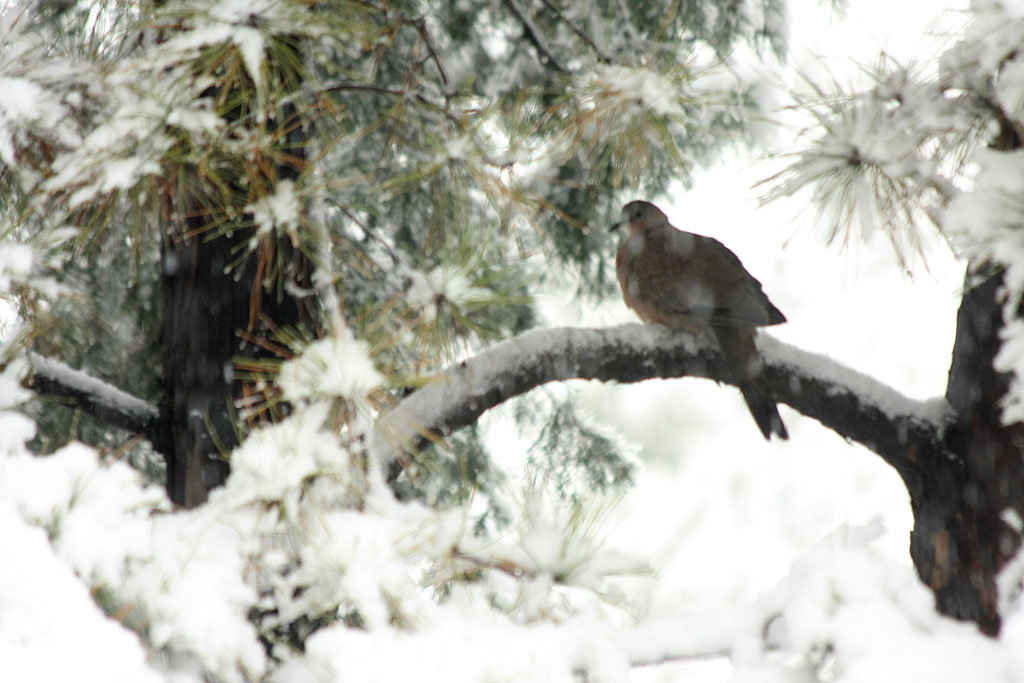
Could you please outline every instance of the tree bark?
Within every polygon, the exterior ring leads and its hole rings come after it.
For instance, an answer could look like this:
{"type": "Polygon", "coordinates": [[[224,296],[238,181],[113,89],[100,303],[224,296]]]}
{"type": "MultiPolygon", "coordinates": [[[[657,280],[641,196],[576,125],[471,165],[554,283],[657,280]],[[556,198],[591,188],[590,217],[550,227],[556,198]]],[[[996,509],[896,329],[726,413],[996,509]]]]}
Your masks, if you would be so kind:
{"type": "MultiPolygon", "coordinates": [[[[163,380],[165,395],[162,411],[163,434],[157,449],[166,455],[168,496],[177,504],[192,507],[204,502],[210,489],[223,483],[229,470],[225,455],[237,443],[233,404],[236,393],[232,361],[238,347],[237,332],[245,327],[250,290],[253,284],[250,278],[236,278],[229,268],[237,242],[230,237],[204,238],[201,226],[198,237],[189,237],[187,229],[174,234],[167,240],[162,257],[163,285],[163,380]]],[[[187,228],[203,220],[199,218],[186,221],[187,228]]]]}
{"type": "MultiPolygon", "coordinates": [[[[316,327],[317,306],[312,284],[313,264],[286,234],[258,235],[251,214],[243,209],[254,201],[252,179],[239,169],[226,194],[223,187],[204,187],[198,168],[187,181],[201,188],[177,187],[169,199],[171,221],[162,249],[163,299],[163,377],[162,430],[154,447],[166,456],[168,494],[173,502],[190,508],[206,501],[209,490],[224,483],[229,473],[228,453],[238,442],[242,426],[237,419],[236,402],[248,394],[246,382],[237,376],[235,360],[273,357],[272,345],[261,343],[276,330],[292,328],[309,333],[316,327]],[[206,191],[212,199],[201,198],[206,191]]],[[[288,102],[278,113],[279,120],[270,121],[270,131],[277,134],[279,146],[271,160],[232,159],[235,165],[262,164],[271,170],[264,189],[272,193],[280,180],[297,180],[303,167],[309,135],[294,105],[288,102]]],[[[222,115],[229,121],[243,120],[252,114],[232,108],[222,115]]]]}
{"type": "Polygon", "coordinates": [[[944,439],[944,457],[938,458],[931,467],[915,468],[919,484],[911,494],[915,525],[911,538],[911,555],[921,579],[934,591],[939,611],[957,618],[976,622],[984,633],[995,636],[1000,629],[998,574],[1021,546],[1020,528],[1014,529],[1007,521],[1024,519],[1024,471],[1021,448],[1024,443],[1024,424],[1003,425],[1001,418],[1001,401],[1008,389],[1010,376],[996,371],[992,362],[1002,343],[998,335],[1004,324],[1000,297],[1004,279],[1003,269],[974,264],[968,268],[964,294],[958,316],[956,337],[946,394],[955,418],[944,439]]]}

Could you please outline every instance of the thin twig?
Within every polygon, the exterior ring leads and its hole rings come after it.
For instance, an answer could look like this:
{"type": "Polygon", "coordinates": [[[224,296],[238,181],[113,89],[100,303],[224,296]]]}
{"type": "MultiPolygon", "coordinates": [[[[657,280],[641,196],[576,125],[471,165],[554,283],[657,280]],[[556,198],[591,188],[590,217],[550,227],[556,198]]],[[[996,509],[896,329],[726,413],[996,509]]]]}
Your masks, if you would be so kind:
{"type": "Polygon", "coordinates": [[[344,207],[334,199],[328,199],[327,201],[332,204],[361,229],[366,237],[380,244],[387,252],[391,258],[395,266],[401,265],[401,260],[398,255],[394,252],[390,245],[361,221],[348,209],[344,207]]]}
{"type": "Polygon", "coordinates": [[[559,62],[546,44],[539,30],[527,13],[519,4],[516,0],[506,0],[506,3],[522,24],[528,38],[552,69],[562,73],[570,73],[570,71],[559,62]]]}
{"type": "Polygon", "coordinates": [[[406,93],[404,90],[387,88],[380,86],[367,84],[349,83],[339,83],[323,89],[322,92],[327,93],[343,91],[362,91],[388,95],[399,97],[405,97],[406,93]]]}
{"type": "Polygon", "coordinates": [[[611,59],[598,47],[588,34],[578,27],[567,17],[549,0],[541,0],[543,4],[553,11],[560,20],[564,23],[597,53],[601,61],[605,63],[610,63],[611,59]]]}
{"type": "Polygon", "coordinates": [[[451,86],[445,69],[442,64],[438,51],[430,34],[427,29],[425,16],[415,20],[408,20],[408,23],[416,28],[427,47],[429,54],[437,69],[445,89],[445,93],[447,97],[452,96],[451,86]]]}

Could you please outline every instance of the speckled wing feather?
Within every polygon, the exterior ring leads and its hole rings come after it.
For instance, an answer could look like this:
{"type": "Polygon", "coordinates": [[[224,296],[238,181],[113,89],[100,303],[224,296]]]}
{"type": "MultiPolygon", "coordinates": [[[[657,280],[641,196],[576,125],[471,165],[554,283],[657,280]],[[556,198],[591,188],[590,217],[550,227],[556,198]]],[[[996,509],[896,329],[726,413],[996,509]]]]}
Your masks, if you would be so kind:
{"type": "Polygon", "coordinates": [[[647,236],[649,248],[645,250],[652,270],[650,291],[657,306],[674,315],[684,315],[711,325],[734,327],[764,326],[784,322],[786,318],[769,300],[762,290],[761,283],[748,273],[734,253],[717,240],[680,231],[667,224],[650,230],[647,236]]]}

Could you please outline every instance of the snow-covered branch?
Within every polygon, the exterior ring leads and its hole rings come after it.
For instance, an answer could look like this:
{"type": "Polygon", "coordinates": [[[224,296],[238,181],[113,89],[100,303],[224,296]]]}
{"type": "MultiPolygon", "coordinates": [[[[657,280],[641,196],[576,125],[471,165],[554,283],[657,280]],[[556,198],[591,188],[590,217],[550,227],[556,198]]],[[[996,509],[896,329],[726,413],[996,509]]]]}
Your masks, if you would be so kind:
{"type": "Polygon", "coordinates": [[[670,618],[646,621],[616,634],[615,640],[627,657],[631,667],[655,666],[663,663],[730,656],[740,639],[747,634],[758,632],[763,636],[758,646],[767,649],[774,649],[778,644],[770,638],[769,619],[752,608],[736,608],[692,613],[681,613],[670,618]]]}
{"type": "MultiPolygon", "coordinates": [[[[449,369],[378,419],[371,446],[379,462],[391,464],[393,475],[402,457],[474,423],[484,412],[547,382],[580,379],[629,383],[655,378],[699,377],[732,383],[715,347],[707,340],[655,326],[631,324],[608,328],[538,328],[501,343],[449,369]]],[[[777,399],[849,439],[864,444],[898,470],[909,487],[916,484],[915,469],[927,465],[927,458],[943,453],[942,440],[948,408],[943,397],[921,402],[904,396],[887,386],[826,357],[799,349],[763,334],[757,340],[766,364],[766,378],[777,399]]],[[[35,356],[30,384],[39,394],[71,398],[84,411],[116,427],[154,436],[160,414],[156,407],[94,377],[53,360],[35,356]]]]}
{"type": "Polygon", "coordinates": [[[929,468],[933,458],[947,458],[944,435],[952,419],[952,412],[944,396],[921,401],[909,398],[881,382],[825,356],[805,351],[761,333],[757,343],[766,362],[767,379],[777,399],[849,440],[860,443],[880,456],[897,470],[913,495],[921,479],[916,473],[922,468],[929,468]]]}
{"type": "MultiPolygon", "coordinates": [[[[410,396],[379,420],[373,446],[380,462],[393,463],[408,454],[475,422],[485,411],[547,382],[574,379],[625,382],[636,382],[654,378],[701,377],[732,383],[712,342],[657,326],[629,324],[610,328],[564,328],[536,329],[499,344],[453,367],[410,396]]],[[[851,440],[861,442],[895,467],[910,485],[914,469],[924,465],[929,454],[940,453],[947,408],[943,398],[923,402],[903,396],[887,386],[826,357],[801,350],[762,334],[758,341],[766,363],[766,378],[777,399],[851,440]]]]}
{"type": "Polygon", "coordinates": [[[83,411],[110,425],[132,432],[143,433],[152,438],[159,419],[159,410],[154,406],[80,370],[76,370],[59,361],[34,355],[32,359],[32,368],[29,380],[31,388],[42,395],[71,399],[83,411]]]}
{"type": "Polygon", "coordinates": [[[650,667],[664,664],[720,658],[732,658],[738,647],[762,653],[778,650],[783,644],[777,634],[780,629],[773,625],[784,618],[780,613],[767,614],[760,605],[747,606],[678,614],[667,618],[645,620],[631,627],[603,629],[589,624],[580,628],[569,624],[563,647],[571,650],[570,659],[575,662],[574,673],[579,680],[616,680],[611,674],[625,674],[622,670],[617,671],[609,665],[621,658],[628,668],[650,667]],[[604,651],[594,646],[595,641],[605,644],[604,651]]]}

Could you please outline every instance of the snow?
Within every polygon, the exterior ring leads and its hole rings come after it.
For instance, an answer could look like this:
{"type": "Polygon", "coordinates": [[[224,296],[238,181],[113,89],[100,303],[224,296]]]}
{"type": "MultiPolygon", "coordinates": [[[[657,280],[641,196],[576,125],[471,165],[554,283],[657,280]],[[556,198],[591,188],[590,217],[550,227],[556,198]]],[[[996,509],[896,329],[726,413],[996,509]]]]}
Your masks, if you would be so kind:
{"type": "MultiPolygon", "coordinates": [[[[1021,593],[1024,582],[1024,551],[1018,549],[1014,556],[1007,562],[999,573],[996,582],[996,586],[998,594],[998,613],[1005,618],[1011,617],[1021,611],[1021,593]]],[[[1007,523],[1020,535],[1022,526],[1020,517],[1016,515],[1015,511],[1007,510],[1008,515],[1004,515],[1004,522],[1008,516],[1012,518],[1007,523]]]]}
{"type": "Polygon", "coordinates": [[[473,618],[464,610],[440,610],[429,630],[411,634],[393,630],[372,634],[335,627],[316,633],[308,642],[308,663],[283,669],[274,683],[324,683],[345,678],[371,683],[416,679],[440,681],[545,681],[570,683],[575,680],[570,656],[554,629],[547,627],[521,629],[513,627],[499,617],[483,614],[473,618]]]}
{"type": "Polygon", "coordinates": [[[877,230],[884,229],[901,256],[913,255],[921,249],[920,222],[925,221],[928,195],[912,188],[909,183],[924,179],[924,185],[941,182],[932,178],[935,166],[921,152],[930,131],[914,124],[901,110],[893,110],[890,102],[872,93],[853,97],[855,101],[838,116],[826,106],[820,114],[824,131],[803,150],[797,153],[797,158],[782,174],[766,197],[766,201],[794,195],[806,187],[813,187],[813,200],[820,222],[827,226],[829,238],[844,244],[854,241],[869,243],[877,230]]]}
{"type": "MultiPolygon", "coordinates": [[[[441,426],[447,423],[447,416],[461,405],[477,406],[487,392],[507,385],[515,369],[531,366],[535,361],[537,352],[547,352],[566,340],[566,330],[541,329],[530,331],[514,339],[499,344],[448,370],[405,399],[399,407],[380,417],[371,436],[370,451],[381,466],[387,466],[407,441],[419,435],[424,426],[441,426]]],[[[569,368],[564,368],[567,374],[552,379],[575,377],[569,368]]],[[[579,335],[575,335],[576,343],[585,343],[579,335]]]]}
{"type": "MultiPolygon", "coordinates": [[[[158,174],[161,168],[156,161],[142,157],[135,156],[108,161],[103,167],[103,176],[97,187],[101,193],[108,193],[120,189],[128,189],[135,185],[140,177],[158,174]]],[[[85,199],[72,200],[73,206],[82,203],[85,199]]]]}
{"type": "Polygon", "coordinates": [[[826,653],[831,653],[827,665],[837,683],[896,679],[903,681],[1022,680],[1024,671],[1014,670],[1012,653],[1013,645],[982,637],[973,625],[957,622],[935,615],[932,595],[909,567],[881,559],[870,548],[878,529],[841,527],[811,550],[776,589],[760,600],[765,614],[776,614],[778,623],[773,626],[786,650],[805,653],[809,660],[826,663],[826,653]]]}
{"type": "Polygon", "coordinates": [[[26,523],[7,501],[0,503],[0,534],[7,550],[0,566],[0,679],[11,681],[45,681],[72,680],[90,682],[155,683],[166,680],[147,663],[147,652],[136,635],[102,613],[87,588],[52,548],[43,529],[26,523]]]}
{"type": "Polygon", "coordinates": [[[299,568],[283,582],[279,590],[302,587],[301,597],[285,604],[280,616],[287,623],[305,615],[316,614],[326,605],[346,605],[357,610],[366,630],[373,632],[388,630],[394,619],[414,622],[419,616],[421,598],[411,573],[400,553],[401,538],[407,533],[398,520],[382,514],[369,514],[348,510],[338,510],[323,515],[309,531],[299,555],[299,568]]]}
{"type": "Polygon", "coordinates": [[[285,399],[291,401],[303,401],[312,399],[338,397],[354,401],[365,399],[366,395],[383,384],[384,378],[375,367],[366,342],[355,339],[347,326],[335,330],[328,336],[307,345],[297,357],[282,364],[277,380],[285,399]]]}
{"type": "MultiPolygon", "coordinates": [[[[91,657],[112,656],[128,680],[162,680],[164,673],[191,679],[203,670],[223,681],[243,681],[269,674],[274,681],[392,680],[414,676],[437,680],[572,680],[584,669],[594,681],[621,681],[632,664],[733,653],[739,671],[767,673],[781,666],[769,654],[775,648],[813,662],[825,651],[833,651],[836,681],[865,681],[899,673],[902,680],[958,681],[968,661],[996,680],[1014,681],[1015,641],[1002,644],[934,614],[931,596],[908,567],[885,559],[871,549],[880,529],[841,529],[795,566],[786,580],[746,607],[633,622],[627,609],[622,628],[589,595],[605,595],[615,604],[625,593],[612,589],[619,577],[644,571],[643,563],[600,545],[605,531],[541,489],[524,494],[521,519],[502,539],[471,538],[457,509],[448,514],[394,500],[379,481],[367,489],[360,509],[322,507],[342,489],[362,486],[346,475],[348,457],[333,435],[321,429],[326,407],[315,403],[279,425],[257,431],[233,456],[233,476],[203,509],[152,515],[163,504],[163,493],[138,487],[133,471],[119,463],[100,465],[92,451],[75,444],[44,460],[20,453],[0,458],[0,527],[14,519],[23,531],[5,531],[38,576],[45,555],[64,578],[46,577],[47,583],[0,580],[0,635],[8,614],[18,616],[14,655],[0,659],[0,673],[18,673],[34,635],[50,646],[87,633],[91,648],[77,661],[79,678],[91,657]],[[246,614],[258,600],[256,585],[270,585],[283,622],[338,604],[358,607],[367,630],[332,624],[308,638],[304,656],[287,655],[279,667],[268,662],[246,614]],[[456,585],[450,598],[437,602],[422,591],[423,570],[454,549],[465,568],[491,568],[479,584],[456,585]],[[163,652],[160,676],[149,667],[138,638],[94,607],[85,586],[102,586],[124,626],[143,630],[149,646],[163,652]],[[25,585],[47,585],[47,600],[21,601],[25,585]],[[297,458],[304,464],[293,475],[266,466],[288,467],[297,458]],[[47,604],[59,605],[62,618],[47,617],[47,604]],[[293,511],[285,515],[263,512],[278,504],[293,511]],[[61,594],[61,585],[78,594],[77,602],[61,594]],[[765,624],[771,623],[772,638],[761,643],[765,624]],[[314,479],[331,478],[330,488],[316,487],[314,479]],[[252,557],[263,570],[252,572],[252,557]]],[[[119,680],[107,663],[102,675],[119,680]]],[[[9,561],[0,572],[18,571],[9,561]]]]}
{"type": "MultiPolygon", "coordinates": [[[[72,142],[76,141],[76,137],[71,131],[65,120],[68,115],[68,110],[55,95],[45,89],[41,84],[23,76],[11,75],[3,75],[4,65],[0,63],[0,90],[4,95],[0,100],[0,161],[9,166],[15,166],[17,161],[15,154],[15,141],[24,144],[21,136],[38,128],[56,131],[58,138],[72,142]]],[[[0,32],[0,39],[7,38],[0,32]]],[[[34,57],[24,56],[30,60],[34,57]]]]}
{"type": "MultiPolygon", "coordinates": [[[[44,91],[39,85],[21,78],[0,77],[0,88],[5,94],[2,106],[3,117],[9,121],[16,121],[20,119],[31,120],[39,115],[40,102],[44,96],[44,91]]],[[[9,163],[14,163],[12,158],[9,163]]]]}
{"type": "Polygon", "coordinates": [[[43,94],[41,87],[24,79],[19,79],[0,77],[0,92],[4,92],[5,96],[0,103],[0,159],[5,165],[12,166],[16,161],[11,137],[17,133],[17,128],[21,125],[29,123],[39,116],[39,107],[43,94]]]}
{"type": "Polygon", "coordinates": [[[1024,117],[1024,58],[1018,55],[1002,65],[999,79],[995,85],[996,97],[1001,107],[1009,118],[1018,119],[1024,117]]]}
{"type": "Polygon", "coordinates": [[[228,683],[240,683],[260,677],[267,668],[265,653],[247,614],[257,600],[256,592],[246,581],[246,539],[216,507],[205,510],[153,518],[148,535],[151,545],[149,552],[129,574],[121,587],[125,603],[137,608],[153,647],[169,654],[172,668],[205,670],[215,677],[228,683]]]}
{"type": "Polygon", "coordinates": [[[238,48],[248,71],[258,88],[262,85],[263,74],[262,69],[264,46],[265,41],[263,36],[257,29],[246,27],[235,27],[231,34],[231,39],[238,48]]]}
{"type": "Polygon", "coordinates": [[[168,125],[177,125],[194,134],[212,134],[223,126],[225,122],[201,102],[189,102],[182,106],[176,107],[169,112],[166,118],[168,125]]]}
{"type": "Polygon", "coordinates": [[[573,596],[595,595],[612,605],[625,598],[614,582],[617,577],[648,575],[652,570],[643,560],[603,547],[602,507],[596,504],[588,513],[555,498],[549,490],[535,483],[521,497],[516,508],[521,511],[513,532],[508,538],[483,540],[463,539],[459,547],[462,552],[487,566],[516,567],[521,574],[503,598],[499,592],[493,599],[499,604],[507,602],[508,613],[526,623],[563,619],[574,612],[565,608],[564,601],[570,604],[573,596]]]}
{"type": "MultiPolygon", "coordinates": [[[[293,180],[286,179],[279,181],[274,193],[263,197],[257,202],[246,207],[246,211],[252,212],[257,229],[257,236],[267,235],[276,230],[286,233],[295,230],[299,223],[301,206],[299,198],[296,194],[293,180]]],[[[258,238],[254,237],[253,246],[258,238]]]]}
{"type": "Polygon", "coordinates": [[[779,341],[768,334],[762,333],[757,338],[757,346],[764,356],[791,368],[799,375],[813,377],[855,395],[866,405],[876,406],[892,419],[909,417],[923,424],[940,425],[949,418],[949,408],[942,396],[920,401],[904,396],[890,386],[834,360],[823,354],[816,354],[779,341]]]}
{"type": "Polygon", "coordinates": [[[131,87],[123,83],[112,82],[105,84],[113,90],[111,99],[119,105],[76,146],[58,157],[51,166],[57,171],[40,185],[41,189],[51,192],[71,191],[68,203],[70,208],[75,208],[101,195],[132,188],[145,176],[160,173],[160,155],[170,147],[173,141],[162,132],[165,114],[156,100],[140,99],[131,87]]]}
{"type": "Polygon", "coordinates": [[[182,56],[198,50],[208,45],[214,45],[231,41],[235,26],[224,23],[216,23],[194,27],[188,31],[178,33],[171,37],[161,49],[161,54],[169,61],[176,61],[182,56]]]}
{"type": "Polygon", "coordinates": [[[258,431],[243,442],[232,455],[231,484],[228,488],[230,505],[237,506],[262,501],[279,502],[288,510],[296,510],[303,491],[303,484],[316,474],[325,470],[335,472],[340,476],[346,473],[349,459],[348,454],[340,450],[336,439],[324,430],[324,423],[327,419],[328,407],[324,402],[299,411],[288,419],[258,431]]]}
{"type": "MultiPolygon", "coordinates": [[[[74,677],[89,680],[166,680],[145,665],[154,649],[166,655],[158,666],[167,674],[194,681],[189,671],[205,671],[226,682],[249,680],[260,675],[266,666],[263,650],[246,616],[257,596],[245,581],[241,536],[220,521],[216,510],[160,515],[167,506],[163,490],[141,486],[138,474],[122,461],[102,465],[94,451],[74,442],[46,458],[33,456],[22,446],[0,454],[0,526],[13,527],[4,537],[11,543],[23,538],[25,542],[10,546],[1,572],[33,572],[31,579],[5,581],[0,588],[0,633],[5,634],[4,645],[10,646],[13,625],[18,624],[24,659],[12,652],[0,662],[0,678],[7,680],[51,680],[45,674],[38,678],[11,675],[27,660],[56,672],[75,670],[74,677]],[[32,654],[45,648],[48,653],[61,652],[62,657],[46,657],[46,664],[32,654]],[[97,603],[105,606],[107,617],[99,613],[97,603]],[[36,617],[24,613],[30,603],[36,617]],[[43,543],[49,551],[36,550],[43,543]]],[[[0,431],[10,435],[25,418],[0,412],[0,431]]]]}
{"type": "Polygon", "coordinates": [[[187,31],[179,33],[170,39],[161,50],[163,59],[175,55],[186,55],[209,45],[230,43],[236,46],[246,70],[260,91],[263,86],[263,61],[266,39],[261,27],[274,26],[288,4],[272,0],[243,1],[239,0],[220,0],[215,2],[197,3],[197,9],[207,10],[206,15],[199,14],[193,15],[194,25],[187,31]]]}
{"type": "MultiPolygon", "coordinates": [[[[0,370],[0,411],[6,411],[29,399],[33,394],[22,386],[22,379],[27,371],[28,363],[21,359],[14,359],[0,370]]],[[[34,437],[35,431],[35,425],[27,418],[22,419],[18,416],[14,419],[22,423],[22,428],[17,428],[8,422],[7,431],[1,433],[10,439],[7,446],[4,445],[5,441],[0,438],[0,451],[7,452],[14,452],[22,441],[26,441],[34,437]]],[[[4,412],[0,414],[13,416],[16,414],[4,412]]],[[[5,350],[1,345],[0,350],[5,350]]]]}
{"type": "MultiPolygon", "coordinates": [[[[964,33],[963,39],[941,56],[942,73],[953,79],[954,88],[963,85],[973,87],[977,85],[976,79],[997,73],[1001,65],[1008,56],[1015,53],[1024,35],[1024,17],[1012,8],[1019,3],[997,0],[975,0],[971,5],[971,20],[964,33]]],[[[983,87],[979,92],[986,92],[983,87]]]]}
{"type": "Polygon", "coordinates": [[[421,310],[426,322],[431,323],[437,319],[440,307],[443,303],[459,308],[490,298],[491,294],[487,289],[474,286],[468,273],[458,268],[443,264],[426,273],[412,269],[408,274],[410,285],[406,295],[407,302],[412,308],[421,310]]]}
{"type": "Polygon", "coordinates": [[[679,103],[680,97],[676,84],[662,75],[645,68],[639,68],[617,65],[598,65],[593,72],[585,77],[587,81],[586,85],[598,91],[609,107],[621,108],[633,115],[642,115],[647,109],[660,116],[681,117],[685,114],[679,103]]]}
{"type": "MultiPolygon", "coordinates": [[[[610,343],[635,346],[640,349],[654,347],[664,343],[679,344],[692,353],[697,351],[702,340],[676,336],[667,329],[632,324],[611,328],[539,328],[494,346],[435,377],[417,392],[404,400],[399,407],[378,419],[371,443],[371,450],[383,465],[394,459],[400,443],[416,437],[424,426],[443,429],[449,426],[454,413],[464,408],[472,410],[491,407],[486,397],[496,391],[507,397],[514,379],[538,364],[537,358],[551,359],[551,367],[543,374],[546,382],[580,378],[579,359],[610,343]]],[[[756,342],[766,358],[795,369],[797,375],[814,377],[859,397],[865,404],[875,405],[895,419],[908,418],[925,425],[941,425],[948,417],[948,406],[942,397],[925,400],[912,399],[879,381],[820,354],[805,351],[761,333],[756,342]]]]}
{"type": "Polygon", "coordinates": [[[47,530],[56,549],[89,585],[119,584],[122,578],[124,558],[147,547],[146,529],[126,522],[122,517],[125,509],[143,508],[158,504],[162,497],[160,492],[137,489],[138,474],[124,463],[117,463],[97,477],[96,453],[74,442],[41,461],[26,455],[14,456],[3,463],[4,484],[1,489],[3,499],[14,503],[25,520],[47,530]]]}
{"type": "Polygon", "coordinates": [[[835,681],[845,683],[882,680],[894,676],[905,681],[952,683],[983,675],[982,680],[1022,681],[1015,643],[985,639],[972,626],[935,616],[931,596],[908,567],[881,558],[870,546],[878,530],[842,527],[807,554],[778,587],[768,592],[746,609],[649,621],[638,627],[619,629],[581,618],[567,618],[560,626],[519,624],[488,610],[470,595],[457,596],[424,612],[419,627],[409,630],[360,631],[334,625],[317,633],[307,641],[307,656],[279,668],[274,680],[286,683],[331,681],[346,675],[365,682],[399,680],[413,676],[435,680],[571,680],[581,670],[592,680],[622,680],[629,663],[647,663],[733,652],[740,680],[798,680],[790,677],[820,667],[835,681]],[[767,642],[761,641],[766,630],[772,634],[767,642]],[[789,657],[773,656],[781,648],[789,657]]]}

